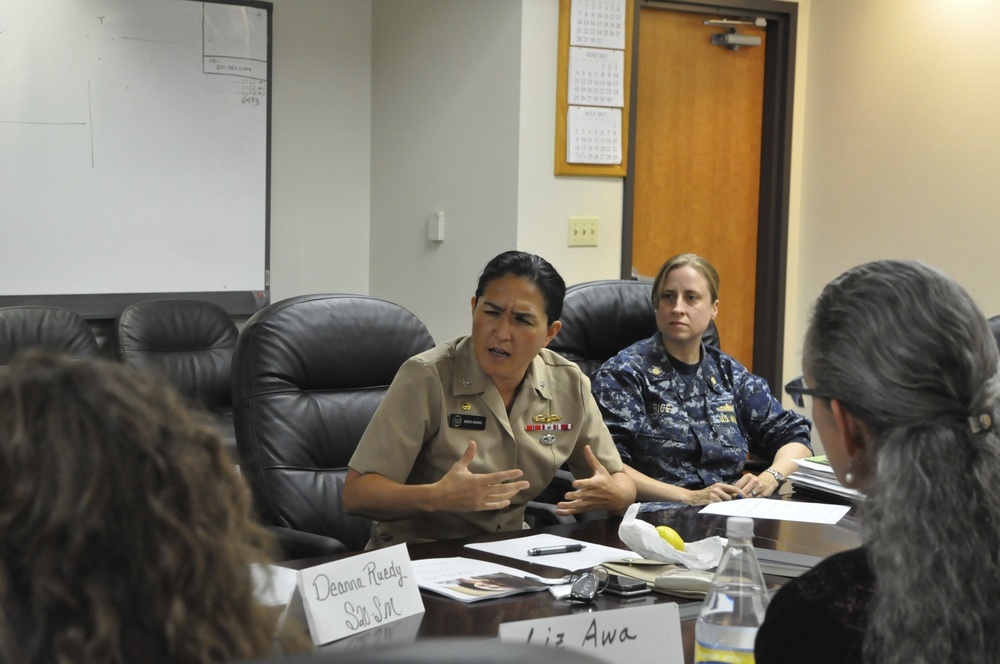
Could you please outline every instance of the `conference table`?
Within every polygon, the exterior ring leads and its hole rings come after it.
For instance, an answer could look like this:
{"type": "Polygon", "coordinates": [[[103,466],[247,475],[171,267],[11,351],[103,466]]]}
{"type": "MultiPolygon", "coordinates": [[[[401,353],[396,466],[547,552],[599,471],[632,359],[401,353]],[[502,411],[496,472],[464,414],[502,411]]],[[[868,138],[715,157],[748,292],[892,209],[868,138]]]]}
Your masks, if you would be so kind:
{"type": "MultiPolygon", "coordinates": [[[[501,623],[670,602],[679,604],[685,663],[693,662],[694,621],[700,601],[657,592],[632,598],[625,598],[602,593],[591,603],[585,604],[557,599],[549,592],[521,594],[472,603],[460,602],[422,590],[425,613],[407,619],[420,622],[414,630],[417,638],[448,637],[471,637],[496,638],[501,623]]],[[[610,517],[570,524],[451,540],[406,545],[411,559],[458,557],[475,558],[522,569],[538,576],[556,578],[564,575],[567,571],[537,563],[527,563],[465,547],[469,543],[489,542],[546,533],[628,550],[617,535],[621,517],[610,517]]],[[[853,510],[833,525],[765,519],[755,519],[754,547],[824,557],[860,545],[859,528],[853,510]]],[[[725,536],[727,516],[701,514],[702,506],[684,506],[639,514],[640,518],[654,525],[669,525],[689,542],[713,536],[725,536]]],[[[283,562],[282,566],[300,570],[358,553],[283,562]]],[[[352,643],[371,645],[364,632],[333,643],[336,648],[352,649],[352,643]]],[[[787,578],[765,574],[765,579],[772,588],[787,582],[787,578]]]]}

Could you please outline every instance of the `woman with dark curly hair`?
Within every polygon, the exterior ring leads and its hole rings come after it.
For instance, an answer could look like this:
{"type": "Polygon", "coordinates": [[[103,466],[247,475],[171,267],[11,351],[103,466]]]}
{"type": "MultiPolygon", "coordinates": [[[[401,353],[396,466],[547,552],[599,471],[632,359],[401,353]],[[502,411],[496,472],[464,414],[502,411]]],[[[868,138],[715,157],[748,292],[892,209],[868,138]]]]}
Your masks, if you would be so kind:
{"type": "Polygon", "coordinates": [[[172,389],[126,366],[105,360],[74,360],[34,350],[0,369],[0,659],[6,663],[206,663],[261,656],[270,652],[276,617],[255,601],[249,565],[266,559],[267,532],[251,521],[249,495],[211,427],[186,408],[172,389]]]}

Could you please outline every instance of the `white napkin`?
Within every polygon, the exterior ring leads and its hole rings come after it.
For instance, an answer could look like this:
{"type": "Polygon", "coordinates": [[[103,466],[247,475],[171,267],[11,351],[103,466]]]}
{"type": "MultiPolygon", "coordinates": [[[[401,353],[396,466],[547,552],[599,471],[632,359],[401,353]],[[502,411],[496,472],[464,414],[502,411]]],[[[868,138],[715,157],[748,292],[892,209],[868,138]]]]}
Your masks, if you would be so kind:
{"type": "Polygon", "coordinates": [[[647,559],[679,564],[694,570],[706,570],[715,568],[718,564],[727,540],[719,535],[693,542],[686,542],[685,551],[677,551],[659,535],[653,525],[645,521],[635,519],[641,503],[634,503],[627,510],[619,527],[619,538],[634,552],[647,559]]]}

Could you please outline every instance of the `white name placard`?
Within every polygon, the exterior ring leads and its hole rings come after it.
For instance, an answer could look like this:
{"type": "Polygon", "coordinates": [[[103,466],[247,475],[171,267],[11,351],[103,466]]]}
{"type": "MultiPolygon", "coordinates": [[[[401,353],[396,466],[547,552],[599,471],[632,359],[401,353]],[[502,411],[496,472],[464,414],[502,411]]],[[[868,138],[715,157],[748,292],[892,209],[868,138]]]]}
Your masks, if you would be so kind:
{"type": "Polygon", "coordinates": [[[319,645],[421,613],[424,609],[406,546],[401,544],[302,570],[298,574],[298,589],[302,599],[308,625],[314,644],[319,645]]]}
{"type": "Polygon", "coordinates": [[[416,614],[388,624],[383,624],[362,632],[316,648],[316,652],[336,652],[340,653],[359,652],[375,647],[397,644],[412,643],[416,641],[422,619],[422,614],[416,614]]]}
{"type": "Polygon", "coordinates": [[[683,648],[678,607],[674,602],[630,608],[600,611],[500,624],[499,639],[505,642],[528,643],[585,652],[600,659],[613,663],[632,661],[637,662],[657,662],[663,664],[684,664],[683,648]]]}

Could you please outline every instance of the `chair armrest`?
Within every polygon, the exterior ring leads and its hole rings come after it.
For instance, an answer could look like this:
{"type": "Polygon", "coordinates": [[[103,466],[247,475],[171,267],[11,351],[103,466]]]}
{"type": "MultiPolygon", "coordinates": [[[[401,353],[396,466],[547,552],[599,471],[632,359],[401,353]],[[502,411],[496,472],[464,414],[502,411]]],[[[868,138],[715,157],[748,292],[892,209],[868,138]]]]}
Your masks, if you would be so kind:
{"type": "Polygon", "coordinates": [[[556,514],[556,506],[553,504],[534,501],[529,501],[527,504],[525,514],[534,518],[534,523],[533,527],[540,527],[548,525],[567,524],[576,524],[578,519],[574,516],[565,516],[556,514]]]}
{"type": "Polygon", "coordinates": [[[771,465],[769,462],[749,453],[742,471],[758,475],[771,465]]]}
{"type": "Polygon", "coordinates": [[[348,547],[339,540],[335,538],[277,526],[267,526],[269,530],[275,535],[278,540],[286,560],[300,559],[344,553],[349,551],[348,547]]]}

